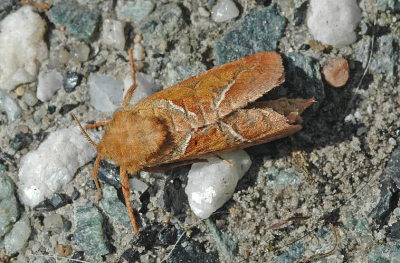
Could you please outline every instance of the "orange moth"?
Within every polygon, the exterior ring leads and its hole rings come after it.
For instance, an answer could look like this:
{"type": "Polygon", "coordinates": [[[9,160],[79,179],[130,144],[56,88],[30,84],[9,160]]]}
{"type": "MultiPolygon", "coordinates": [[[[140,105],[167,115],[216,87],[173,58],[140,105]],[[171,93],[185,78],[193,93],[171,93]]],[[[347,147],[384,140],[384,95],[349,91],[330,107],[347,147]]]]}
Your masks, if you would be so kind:
{"type": "Polygon", "coordinates": [[[97,144],[93,142],[75,117],[82,131],[98,152],[94,171],[96,186],[100,188],[97,175],[100,158],[112,159],[119,166],[122,188],[126,204],[135,234],[139,233],[129,198],[130,193],[129,188],[128,173],[132,174],[142,171],[163,171],[182,165],[204,161],[204,158],[271,141],[291,135],[302,128],[300,114],[315,101],[312,99],[291,99],[283,98],[271,101],[256,102],[256,100],[277,86],[284,82],[284,70],[280,55],[275,52],[258,53],[215,68],[195,76],[152,95],[134,105],[129,104],[136,85],[132,54],[132,50],[129,50],[133,83],[124,97],[122,109],[115,111],[112,119],[86,126],[86,128],[93,128],[103,125],[108,125],[101,141],[97,144]]]}

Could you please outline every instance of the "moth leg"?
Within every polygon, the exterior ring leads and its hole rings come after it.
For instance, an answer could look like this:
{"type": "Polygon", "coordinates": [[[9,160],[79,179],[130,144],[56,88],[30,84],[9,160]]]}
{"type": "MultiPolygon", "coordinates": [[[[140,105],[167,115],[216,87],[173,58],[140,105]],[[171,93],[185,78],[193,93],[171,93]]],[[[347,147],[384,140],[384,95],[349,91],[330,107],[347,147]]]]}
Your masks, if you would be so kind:
{"type": "Polygon", "coordinates": [[[132,49],[131,47],[128,51],[130,60],[130,71],[132,80],[132,84],[128,90],[124,98],[123,103],[122,105],[124,109],[128,107],[134,91],[135,91],[136,87],[137,87],[135,75],[134,63],[132,51],[132,49]]]}
{"type": "Polygon", "coordinates": [[[216,155],[216,157],[224,162],[229,165],[233,167],[235,167],[235,164],[225,159],[219,155],[216,155]]]}
{"type": "Polygon", "coordinates": [[[93,124],[89,124],[84,127],[87,129],[92,129],[102,126],[104,126],[110,123],[111,121],[111,119],[107,120],[105,120],[98,122],[97,122],[93,124]]]}
{"type": "Polygon", "coordinates": [[[135,234],[138,235],[139,233],[136,221],[134,214],[134,212],[129,199],[130,195],[129,183],[127,171],[121,168],[120,169],[120,176],[122,188],[123,193],[125,201],[128,211],[135,234]]]}
{"type": "Polygon", "coordinates": [[[98,179],[98,172],[99,164],[101,157],[102,156],[98,155],[95,162],[94,171],[94,178],[95,184],[97,188],[97,189],[101,191],[101,190],[98,179]]]}

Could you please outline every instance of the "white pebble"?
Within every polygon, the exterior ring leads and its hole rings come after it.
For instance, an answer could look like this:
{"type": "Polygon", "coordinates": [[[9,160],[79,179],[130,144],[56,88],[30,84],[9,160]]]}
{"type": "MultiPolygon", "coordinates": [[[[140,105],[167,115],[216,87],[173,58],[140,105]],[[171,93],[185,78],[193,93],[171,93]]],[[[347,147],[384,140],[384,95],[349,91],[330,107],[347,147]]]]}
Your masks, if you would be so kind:
{"type": "Polygon", "coordinates": [[[210,12],[203,7],[199,7],[198,10],[199,14],[204,17],[208,17],[210,16],[210,12]]]}
{"type": "Polygon", "coordinates": [[[9,122],[12,122],[16,120],[21,113],[22,111],[17,102],[13,99],[5,92],[0,89],[0,109],[6,113],[7,117],[9,122]]]}
{"type": "MultiPolygon", "coordinates": [[[[72,179],[77,170],[96,156],[96,150],[86,139],[77,126],[69,128],[62,129],[51,133],[46,140],[41,143],[37,150],[33,150],[21,158],[19,173],[19,179],[18,186],[20,199],[25,205],[34,206],[45,199],[52,196],[55,192],[59,190],[72,179]]],[[[100,135],[88,130],[90,137],[96,141],[100,135]]]]}
{"type": "Polygon", "coordinates": [[[33,106],[38,102],[38,99],[35,93],[31,90],[26,90],[28,91],[25,91],[22,97],[23,101],[28,105],[32,107],[33,106]]]}
{"type": "MultiPolygon", "coordinates": [[[[134,92],[130,102],[132,105],[157,92],[161,89],[161,86],[157,83],[155,81],[151,76],[140,72],[139,72],[135,74],[137,86],[134,92]]],[[[128,73],[125,78],[124,81],[124,90],[123,95],[124,97],[129,88],[132,84],[132,81],[130,73],[128,73]]]]}
{"type": "Polygon", "coordinates": [[[68,62],[71,58],[71,54],[63,47],[61,47],[58,53],[58,61],[59,63],[64,64],[68,63],[68,62]]]}
{"type": "Polygon", "coordinates": [[[148,186],[147,184],[136,178],[131,178],[130,180],[129,178],[130,188],[131,190],[136,191],[140,191],[138,192],[143,193],[147,190],[148,186]]]}
{"type": "Polygon", "coordinates": [[[235,4],[232,0],[219,0],[216,5],[212,8],[211,15],[212,20],[216,22],[224,22],[237,17],[239,15],[239,11],[235,4]]]}
{"type": "Polygon", "coordinates": [[[109,19],[105,19],[103,23],[103,27],[102,38],[103,44],[114,47],[115,48],[121,50],[123,50],[125,46],[125,36],[124,34],[125,22],[123,22],[116,20],[109,19]]]}
{"type": "Polygon", "coordinates": [[[356,40],[356,35],[354,31],[361,19],[361,11],[355,0],[338,0],[334,1],[328,0],[311,0],[308,13],[307,24],[313,37],[324,44],[332,45],[338,47],[342,47],[354,43],[356,40]]]}
{"type": "Polygon", "coordinates": [[[12,90],[20,84],[32,82],[36,80],[39,68],[41,63],[48,58],[48,51],[47,46],[43,40],[43,36],[45,32],[46,22],[29,6],[23,6],[17,11],[4,18],[0,23],[0,89],[7,90],[12,90]]]}
{"type": "Polygon", "coordinates": [[[139,61],[137,60],[141,61],[144,60],[145,56],[145,51],[143,47],[140,43],[135,43],[133,49],[133,55],[134,61],[139,61]]]}
{"type": "Polygon", "coordinates": [[[90,48],[85,44],[81,43],[71,50],[71,56],[73,61],[79,63],[83,62],[87,60],[90,52],[90,48]]]}
{"type": "Polygon", "coordinates": [[[31,231],[30,221],[28,217],[24,214],[18,222],[16,222],[11,230],[4,238],[4,246],[8,254],[12,254],[19,251],[24,248],[27,244],[28,238],[30,237],[31,231]]]}
{"type": "Polygon", "coordinates": [[[199,217],[204,219],[209,217],[214,212],[229,200],[232,196],[239,180],[240,180],[250,167],[251,163],[250,158],[246,152],[242,150],[226,154],[221,154],[221,157],[235,164],[235,168],[215,157],[209,158],[207,163],[194,163],[188,175],[188,182],[185,191],[188,196],[189,204],[193,212],[199,217]]]}
{"type": "Polygon", "coordinates": [[[38,85],[37,89],[37,93],[36,95],[39,100],[43,102],[48,101],[52,98],[52,97],[58,90],[62,88],[62,83],[63,79],[62,74],[56,71],[41,71],[39,75],[38,85]]]}
{"type": "Polygon", "coordinates": [[[49,214],[51,215],[47,215],[44,219],[43,222],[45,229],[49,231],[50,230],[60,229],[63,225],[63,220],[61,215],[57,214],[49,214]]]}
{"type": "Polygon", "coordinates": [[[124,86],[123,86],[122,82],[110,76],[94,74],[89,76],[88,82],[89,90],[90,102],[93,107],[100,111],[105,112],[111,112],[115,111],[119,107],[121,107],[122,101],[123,90],[124,86]]]}

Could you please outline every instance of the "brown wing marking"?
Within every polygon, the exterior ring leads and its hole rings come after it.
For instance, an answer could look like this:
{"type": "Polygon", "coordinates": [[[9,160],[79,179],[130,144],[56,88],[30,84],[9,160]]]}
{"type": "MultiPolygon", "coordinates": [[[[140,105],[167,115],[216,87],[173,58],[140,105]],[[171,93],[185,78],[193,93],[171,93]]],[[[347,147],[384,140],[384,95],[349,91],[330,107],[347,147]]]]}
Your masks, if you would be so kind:
{"type": "Polygon", "coordinates": [[[217,67],[179,83],[169,88],[159,92],[143,100],[134,106],[135,110],[144,109],[150,107],[159,107],[181,109],[188,116],[192,116],[189,126],[194,129],[207,125],[215,123],[220,119],[254,101],[284,81],[284,71],[280,55],[275,52],[265,52],[249,56],[227,64],[217,67]],[[170,105],[168,106],[165,101],[170,105]]]}
{"type": "Polygon", "coordinates": [[[219,123],[217,123],[200,130],[193,135],[186,149],[186,153],[180,158],[182,160],[195,158],[201,158],[231,151],[237,149],[242,149],[251,146],[264,143],[288,136],[302,129],[301,125],[294,124],[289,124],[287,118],[269,109],[241,109],[228,116],[219,123]]]}

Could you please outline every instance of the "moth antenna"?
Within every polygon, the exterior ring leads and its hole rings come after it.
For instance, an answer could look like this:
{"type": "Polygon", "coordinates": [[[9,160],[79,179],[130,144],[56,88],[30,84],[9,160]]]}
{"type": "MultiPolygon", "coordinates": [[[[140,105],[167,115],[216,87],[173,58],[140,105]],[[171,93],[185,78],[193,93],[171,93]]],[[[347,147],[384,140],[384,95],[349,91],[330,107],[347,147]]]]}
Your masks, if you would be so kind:
{"type": "Polygon", "coordinates": [[[78,124],[83,134],[86,138],[96,149],[97,151],[97,144],[92,140],[83,127],[79,121],[74,113],[71,113],[73,117],[78,124]]]}
{"type": "Polygon", "coordinates": [[[122,105],[124,109],[128,107],[133,93],[137,87],[135,75],[134,63],[132,51],[132,49],[131,47],[128,51],[130,62],[130,70],[132,81],[133,82],[129,89],[128,90],[124,98],[123,103],[122,105]]]}

